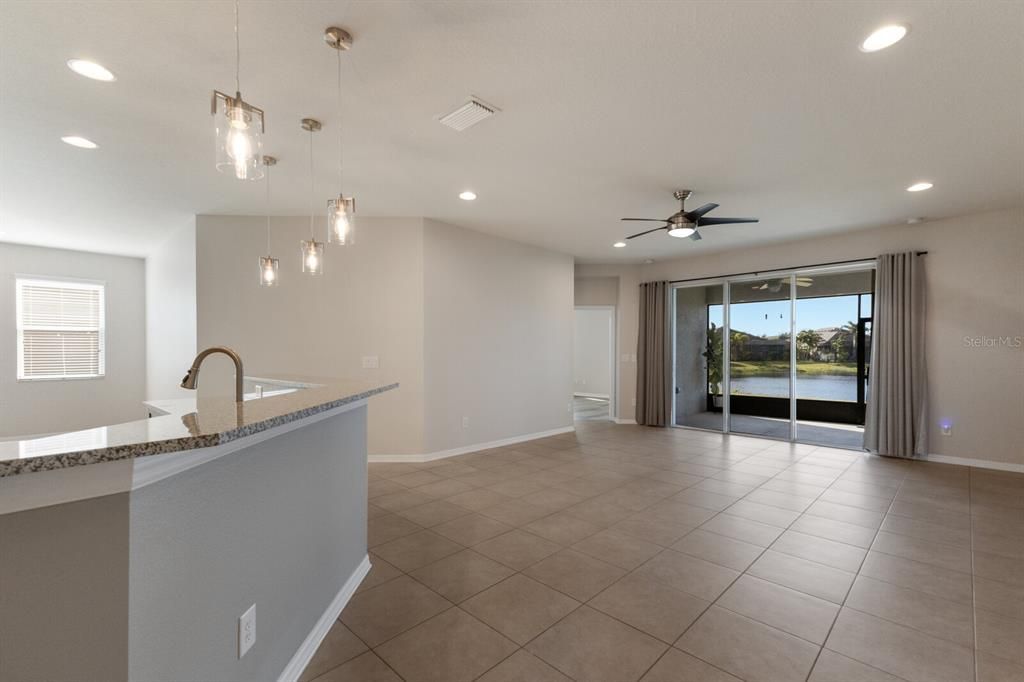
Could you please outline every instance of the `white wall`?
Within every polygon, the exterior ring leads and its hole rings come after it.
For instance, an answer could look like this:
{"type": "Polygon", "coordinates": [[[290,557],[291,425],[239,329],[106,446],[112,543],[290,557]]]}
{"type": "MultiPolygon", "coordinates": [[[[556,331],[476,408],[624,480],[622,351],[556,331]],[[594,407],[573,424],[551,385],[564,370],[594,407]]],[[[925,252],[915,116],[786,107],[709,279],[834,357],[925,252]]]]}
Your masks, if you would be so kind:
{"type": "MultiPolygon", "coordinates": [[[[1024,348],[1007,346],[975,347],[966,338],[1024,337],[1024,209],[1017,208],[909,225],[898,225],[831,236],[713,253],[643,266],[577,266],[577,274],[628,277],[638,271],[644,281],[682,279],[874,257],[881,253],[909,250],[928,250],[925,262],[928,311],[926,355],[930,389],[930,449],[933,454],[1024,466],[1024,348]],[[955,424],[951,436],[940,435],[939,420],[949,418],[955,424]]],[[[636,340],[638,292],[635,285],[620,288],[620,334],[636,340]]]]}
{"type": "Polygon", "coordinates": [[[614,310],[599,308],[581,308],[577,307],[575,311],[574,352],[574,394],[610,398],[612,387],[611,365],[612,359],[612,341],[614,333],[614,310]]]}
{"type": "Polygon", "coordinates": [[[425,438],[428,453],[572,426],[573,261],[572,257],[426,219],[424,242],[424,306],[426,402],[425,438]]]}
{"type": "Polygon", "coordinates": [[[0,243],[0,437],[20,436],[75,430],[139,419],[146,415],[141,403],[144,398],[146,375],[145,283],[144,263],[142,259],[0,243]],[[106,346],[106,375],[100,378],[59,381],[17,381],[17,362],[15,292],[15,275],[50,276],[103,281],[105,286],[106,346]]]}
{"type": "MultiPolygon", "coordinates": [[[[301,274],[300,241],[309,237],[309,217],[274,217],[271,252],[280,259],[280,286],[271,288],[258,287],[258,257],[265,252],[265,218],[240,216],[197,216],[197,242],[198,348],[224,344],[241,352],[247,374],[273,373],[301,377],[380,377],[401,382],[400,388],[372,399],[369,412],[369,448],[371,453],[408,454],[423,452],[423,220],[416,218],[360,218],[356,245],[349,249],[327,246],[324,275],[316,277],[301,274]],[[378,356],[380,369],[362,369],[363,356],[378,356]]],[[[200,382],[201,391],[233,391],[231,363],[222,356],[211,356],[204,366],[200,382]]],[[[318,224],[318,235],[323,238],[323,223],[318,224]]]]}
{"type": "Polygon", "coordinates": [[[192,220],[168,236],[146,260],[145,274],[146,284],[146,399],[159,399],[188,396],[191,392],[178,386],[196,353],[196,222],[192,220]]]}

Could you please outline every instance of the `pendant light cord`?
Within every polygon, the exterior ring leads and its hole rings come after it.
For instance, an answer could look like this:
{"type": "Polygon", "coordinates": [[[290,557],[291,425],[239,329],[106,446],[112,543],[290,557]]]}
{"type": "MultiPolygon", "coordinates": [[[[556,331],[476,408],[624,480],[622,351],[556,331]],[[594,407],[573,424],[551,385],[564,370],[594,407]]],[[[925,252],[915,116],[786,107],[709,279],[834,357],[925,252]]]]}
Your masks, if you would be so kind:
{"type": "Polygon", "coordinates": [[[343,181],[344,168],[343,163],[343,138],[342,115],[342,73],[341,50],[337,50],[337,95],[338,117],[339,143],[339,193],[342,198],[344,190],[343,181]]]}
{"type": "Polygon", "coordinates": [[[309,200],[310,212],[310,228],[311,240],[315,241],[314,230],[314,181],[313,158],[313,132],[310,128],[309,135],[309,160],[310,182],[310,196],[309,200]]]}
{"type": "Polygon", "coordinates": [[[270,205],[270,167],[268,164],[265,168],[265,175],[266,181],[265,185],[266,195],[266,234],[267,254],[269,258],[270,252],[271,228],[270,205]]]}
{"type": "Polygon", "coordinates": [[[234,28],[236,48],[236,92],[240,92],[240,49],[239,26],[239,1],[235,0],[234,5],[234,28]]]}

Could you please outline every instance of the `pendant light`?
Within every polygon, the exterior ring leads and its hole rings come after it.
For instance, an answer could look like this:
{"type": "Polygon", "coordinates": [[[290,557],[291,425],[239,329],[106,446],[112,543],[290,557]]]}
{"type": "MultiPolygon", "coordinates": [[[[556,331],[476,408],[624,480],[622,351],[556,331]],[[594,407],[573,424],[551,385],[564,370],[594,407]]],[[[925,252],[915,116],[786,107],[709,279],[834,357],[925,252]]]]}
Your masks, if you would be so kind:
{"type": "Polygon", "coordinates": [[[322,126],[320,122],[311,118],[303,118],[300,126],[309,133],[310,191],[310,239],[301,241],[302,272],[312,275],[323,275],[324,242],[316,241],[314,231],[315,214],[314,187],[313,151],[313,133],[320,130],[322,126]]]}
{"type": "Polygon", "coordinates": [[[265,169],[266,207],[266,256],[259,256],[260,286],[265,287],[279,286],[279,259],[272,257],[270,246],[271,220],[270,213],[270,167],[276,165],[277,161],[275,157],[269,156],[263,156],[263,165],[265,169]]]}
{"type": "Polygon", "coordinates": [[[211,101],[211,113],[214,117],[216,137],[216,167],[220,172],[231,173],[239,180],[257,180],[263,178],[262,149],[262,135],[265,130],[263,110],[244,101],[240,92],[240,54],[238,8],[238,0],[234,2],[234,25],[236,70],[235,79],[236,91],[234,97],[214,89],[211,101]]]}
{"type": "Polygon", "coordinates": [[[341,53],[350,49],[352,45],[352,37],[346,30],[336,27],[329,27],[324,33],[324,41],[330,47],[336,50],[337,62],[337,93],[339,144],[339,195],[328,201],[327,216],[327,242],[344,246],[353,244],[355,237],[355,197],[345,197],[343,191],[343,129],[341,124],[342,116],[342,86],[341,53]]]}

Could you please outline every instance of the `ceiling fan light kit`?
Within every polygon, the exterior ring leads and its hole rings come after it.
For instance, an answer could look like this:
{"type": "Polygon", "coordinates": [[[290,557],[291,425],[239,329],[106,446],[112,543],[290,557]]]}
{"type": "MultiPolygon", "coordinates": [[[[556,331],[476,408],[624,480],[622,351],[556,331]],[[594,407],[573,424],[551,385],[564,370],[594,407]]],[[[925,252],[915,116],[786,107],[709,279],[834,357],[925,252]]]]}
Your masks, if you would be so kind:
{"type": "Polygon", "coordinates": [[[628,240],[662,230],[666,230],[669,236],[677,238],[688,238],[694,241],[698,241],[702,238],[698,230],[702,226],[744,223],[758,223],[758,218],[704,218],[706,214],[717,208],[719,204],[709,203],[691,211],[687,211],[685,207],[685,201],[692,194],[692,190],[683,189],[674,191],[673,195],[680,203],[680,211],[665,219],[633,218],[622,218],[623,221],[662,222],[664,225],[625,237],[628,240]]]}

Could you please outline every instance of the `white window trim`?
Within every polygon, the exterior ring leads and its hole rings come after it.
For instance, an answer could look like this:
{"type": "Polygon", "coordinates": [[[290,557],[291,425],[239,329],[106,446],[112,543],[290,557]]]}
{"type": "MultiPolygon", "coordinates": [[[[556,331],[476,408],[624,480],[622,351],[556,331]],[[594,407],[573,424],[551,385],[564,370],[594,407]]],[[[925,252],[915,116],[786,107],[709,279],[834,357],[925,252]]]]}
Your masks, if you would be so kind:
{"type": "Polygon", "coordinates": [[[17,366],[16,381],[24,382],[73,381],[103,379],[105,376],[105,354],[106,349],[105,314],[106,282],[102,280],[94,280],[53,276],[15,274],[15,318],[17,353],[17,366]],[[25,284],[31,285],[56,286],[99,291],[98,374],[66,376],[61,375],[28,377],[24,377],[24,347],[22,315],[22,289],[25,284]]]}

